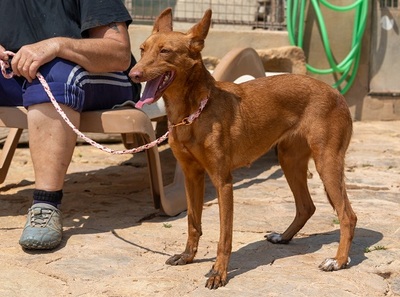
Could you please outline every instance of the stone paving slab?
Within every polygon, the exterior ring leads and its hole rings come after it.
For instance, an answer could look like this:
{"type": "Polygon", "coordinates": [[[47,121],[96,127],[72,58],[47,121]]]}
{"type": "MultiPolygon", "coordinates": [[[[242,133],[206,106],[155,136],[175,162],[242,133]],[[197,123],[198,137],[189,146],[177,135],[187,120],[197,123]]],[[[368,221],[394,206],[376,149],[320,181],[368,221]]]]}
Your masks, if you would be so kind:
{"type": "MultiPolygon", "coordinates": [[[[351,251],[352,262],[348,269],[335,272],[320,272],[318,266],[325,258],[334,256],[338,243],[339,231],[336,216],[328,202],[314,166],[311,161],[309,187],[317,209],[315,214],[289,245],[275,245],[265,241],[264,234],[273,231],[283,232],[294,216],[294,203],[285,179],[273,153],[268,153],[250,167],[237,170],[234,175],[235,215],[233,252],[229,268],[229,281],[226,287],[211,292],[205,288],[206,276],[215,259],[219,231],[218,208],[214,190],[208,180],[203,215],[203,232],[196,261],[189,265],[174,267],[163,264],[168,257],[184,250],[187,231],[185,212],[175,217],[163,217],[154,208],[150,197],[145,154],[113,156],[86,145],[77,146],[66,181],[63,207],[64,237],[60,248],[49,252],[25,252],[19,247],[18,242],[30,203],[34,185],[32,168],[28,148],[18,148],[6,181],[0,187],[0,296],[41,296],[172,296],[400,296],[400,122],[355,122],[353,138],[348,153],[346,165],[346,177],[349,196],[358,218],[356,234],[351,251]]],[[[174,160],[167,145],[160,147],[165,181],[171,181],[173,174],[174,160]]],[[[121,144],[109,144],[114,148],[121,148],[121,144]]]]}

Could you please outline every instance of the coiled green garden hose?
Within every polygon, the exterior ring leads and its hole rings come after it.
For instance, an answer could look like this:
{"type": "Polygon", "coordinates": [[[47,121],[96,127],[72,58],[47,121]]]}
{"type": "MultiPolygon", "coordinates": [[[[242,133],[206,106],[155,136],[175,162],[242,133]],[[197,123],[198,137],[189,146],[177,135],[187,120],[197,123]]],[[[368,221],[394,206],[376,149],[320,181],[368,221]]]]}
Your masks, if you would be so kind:
{"type": "MultiPolygon", "coordinates": [[[[353,83],[357,73],[361,54],[362,38],[366,27],[368,8],[368,0],[356,0],[353,4],[346,6],[340,6],[334,5],[325,0],[310,0],[313,7],[321,34],[322,41],[326,55],[330,68],[326,69],[318,69],[313,67],[307,63],[307,70],[313,73],[320,74],[326,74],[337,73],[341,77],[334,83],[333,87],[340,89],[341,94],[345,94],[350,88],[353,83]],[[335,61],[330,44],[324,19],[320,7],[320,3],[328,8],[338,12],[346,12],[355,8],[355,18],[352,39],[351,49],[347,56],[339,63],[335,61]],[[345,86],[341,88],[342,82],[345,82],[345,86]]],[[[287,0],[287,28],[289,36],[289,40],[292,45],[303,47],[306,0],[287,0]]]]}

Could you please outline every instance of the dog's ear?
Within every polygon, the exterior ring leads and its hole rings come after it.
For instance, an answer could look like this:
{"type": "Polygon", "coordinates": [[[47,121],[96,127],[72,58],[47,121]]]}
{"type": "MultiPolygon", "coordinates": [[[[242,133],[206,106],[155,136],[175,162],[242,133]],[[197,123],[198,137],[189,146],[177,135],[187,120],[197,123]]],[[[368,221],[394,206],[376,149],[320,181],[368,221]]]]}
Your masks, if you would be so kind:
{"type": "Polygon", "coordinates": [[[170,32],[173,30],[172,19],[172,10],[169,6],[169,8],[167,8],[163,11],[160,14],[156,19],[154,24],[152,33],[163,32],[170,32]]]}
{"type": "Polygon", "coordinates": [[[186,33],[189,38],[191,38],[191,40],[190,47],[195,50],[200,52],[204,47],[204,43],[205,39],[207,36],[211,23],[211,19],[212,13],[211,9],[208,9],[204,14],[203,18],[186,33]]]}

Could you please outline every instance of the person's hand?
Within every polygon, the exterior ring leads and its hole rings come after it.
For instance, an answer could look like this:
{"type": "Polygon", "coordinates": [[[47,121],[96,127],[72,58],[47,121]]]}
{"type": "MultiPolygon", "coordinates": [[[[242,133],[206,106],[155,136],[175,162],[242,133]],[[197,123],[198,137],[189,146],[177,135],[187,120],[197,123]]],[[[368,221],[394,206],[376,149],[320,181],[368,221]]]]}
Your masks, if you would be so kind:
{"type": "Polygon", "coordinates": [[[58,52],[59,46],[55,38],[45,40],[32,44],[23,46],[16,54],[13,58],[11,64],[14,74],[14,75],[21,76],[25,77],[29,82],[36,78],[36,75],[40,66],[56,58],[58,52]]]}

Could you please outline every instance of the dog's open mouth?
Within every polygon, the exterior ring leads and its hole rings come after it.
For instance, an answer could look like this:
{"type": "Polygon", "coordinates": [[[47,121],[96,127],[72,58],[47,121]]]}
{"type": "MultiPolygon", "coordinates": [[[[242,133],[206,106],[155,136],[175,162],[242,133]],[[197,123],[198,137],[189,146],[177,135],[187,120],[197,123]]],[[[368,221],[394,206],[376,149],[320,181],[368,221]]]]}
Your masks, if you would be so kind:
{"type": "Polygon", "coordinates": [[[169,85],[171,84],[175,77],[175,72],[171,71],[168,71],[162,75],[151,80],[147,81],[142,95],[140,99],[135,105],[136,108],[141,108],[145,104],[150,104],[158,100],[169,85]]]}

